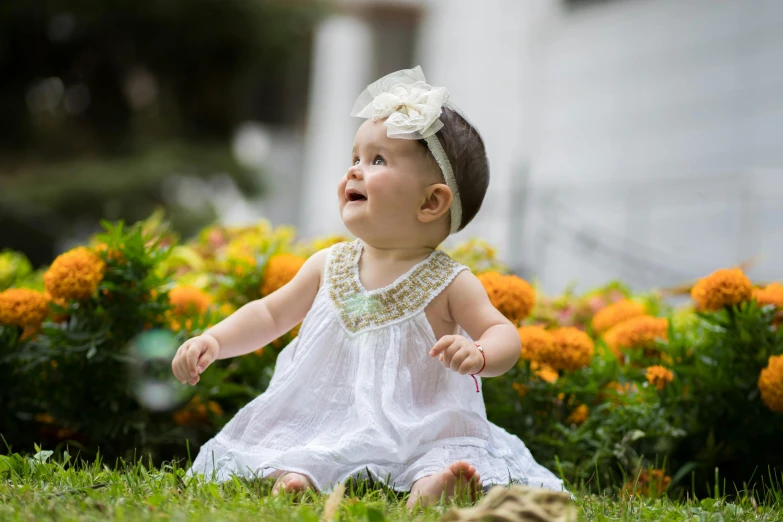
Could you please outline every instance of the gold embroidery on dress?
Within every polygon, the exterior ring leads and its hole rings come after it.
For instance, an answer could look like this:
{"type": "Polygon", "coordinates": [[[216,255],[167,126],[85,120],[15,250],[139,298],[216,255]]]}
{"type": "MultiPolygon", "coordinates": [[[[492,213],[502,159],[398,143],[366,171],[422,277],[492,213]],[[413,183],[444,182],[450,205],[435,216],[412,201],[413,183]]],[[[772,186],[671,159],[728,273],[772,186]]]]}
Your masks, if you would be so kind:
{"type": "Polygon", "coordinates": [[[466,268],[454,261],[442,251],[435,251],[429,257],[414,268],[402,278],[382,289],[370,291],[364,289],[358,280],[358,264],[362,246],[358,241],[334,245],[328,266],[329,293],[343,323],[348,330],[355,333],[364,329],[382,326],[395,321],[420,310],[448,284],[458,272],[466,268]]]}

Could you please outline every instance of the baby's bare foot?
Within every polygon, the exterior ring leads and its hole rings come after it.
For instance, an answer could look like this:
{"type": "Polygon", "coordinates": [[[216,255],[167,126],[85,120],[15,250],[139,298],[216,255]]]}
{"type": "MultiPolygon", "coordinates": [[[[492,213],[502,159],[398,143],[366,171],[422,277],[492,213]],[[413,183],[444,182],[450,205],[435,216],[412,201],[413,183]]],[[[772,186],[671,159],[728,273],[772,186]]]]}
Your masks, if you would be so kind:
{"type": "Polygon", "coordinates": [[[290,472],[286,472],[279,476],[272,488],[272,495],[276,496],[283,492],[302,492],[311,487],[312,485],[306,476],[298,473],[290,472]]]}
{"type": "Polygon", "coordinates": [[[445,493],[445,500],[451,499],[457,494],[469,493],[471,500],[475,500],[478,492],[481,488],[480,476],[477,472],[475,467],[464,461],[456,461],[439,472],[416,481],[413,485],[407,505],[411,509],[418,503],[423,506],[439,501],[445,493]]]}

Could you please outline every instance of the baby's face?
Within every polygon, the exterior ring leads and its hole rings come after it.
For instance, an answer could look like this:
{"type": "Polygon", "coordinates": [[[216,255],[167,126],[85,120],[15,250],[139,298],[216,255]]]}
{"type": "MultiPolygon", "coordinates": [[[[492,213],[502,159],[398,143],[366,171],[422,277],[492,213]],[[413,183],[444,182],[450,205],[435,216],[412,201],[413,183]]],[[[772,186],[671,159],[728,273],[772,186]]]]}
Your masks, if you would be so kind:
{"type": "Polygon", "coordinates": [[[338,184],[338,197],[341,216],[346,226],[354,235],[363,239],[379,239],[384,240],[402,238],[415,232],[418,225],[417,212],[423,202],[427,186],[439,182],[432,171],[427,149],[414,140],[389,138],[386,134],[387,130],[383,120],[376,121],[368,120],[360,126],[355,138],[350,167],[338,184]]]}

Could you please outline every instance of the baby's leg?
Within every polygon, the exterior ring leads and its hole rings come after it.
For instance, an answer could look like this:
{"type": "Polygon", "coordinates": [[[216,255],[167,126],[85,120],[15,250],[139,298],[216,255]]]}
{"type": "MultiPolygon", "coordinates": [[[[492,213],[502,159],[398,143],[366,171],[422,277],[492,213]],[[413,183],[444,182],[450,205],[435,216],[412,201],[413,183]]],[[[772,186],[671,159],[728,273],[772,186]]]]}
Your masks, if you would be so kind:
{"type": "Polygon", "coordinates": [[[458,493],[469,492],[471,500],[475,500],[477,494],[481,489],[480,475],[476,472],[476,468],[465,461],[456,461],[437,473],[419,479],[412,486],[407,506],[411,509],[418,503],[424,506],[439,501],[444,493],[447,500],[453,498],[458,493]]]}

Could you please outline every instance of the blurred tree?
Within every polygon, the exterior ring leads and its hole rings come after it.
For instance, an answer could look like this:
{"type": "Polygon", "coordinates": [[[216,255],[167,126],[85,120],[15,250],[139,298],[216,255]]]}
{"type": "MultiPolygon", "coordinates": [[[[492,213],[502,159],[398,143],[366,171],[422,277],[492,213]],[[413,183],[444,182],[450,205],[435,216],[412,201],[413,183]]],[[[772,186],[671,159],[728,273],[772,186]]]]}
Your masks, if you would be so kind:
{"type": "MultiPolygon", "coordinates": [[[[261,190],[256,175],[243,169],[231,155],[230,136],[238,123],[249,119],[275,123],[295,123],[304,118],[311,31],[324,12],[323,3],[315,1],[251,0],[27,0],[11,0],[0,3],[0,186],[0,245],[25,250],[38,263],[51,257],[53,235],[68,235],[76,222],[96,222],[99,216],[137,220],[158,204],[174,205],[161,186],[169,175],[207,177],[222,173],[231,176],[248,196],[261,190]],[[24,227],[35,233],[19,234],[24,227]]],[[[186,234],[214,216],[210,207],[179,215],[186,234]]]]}

